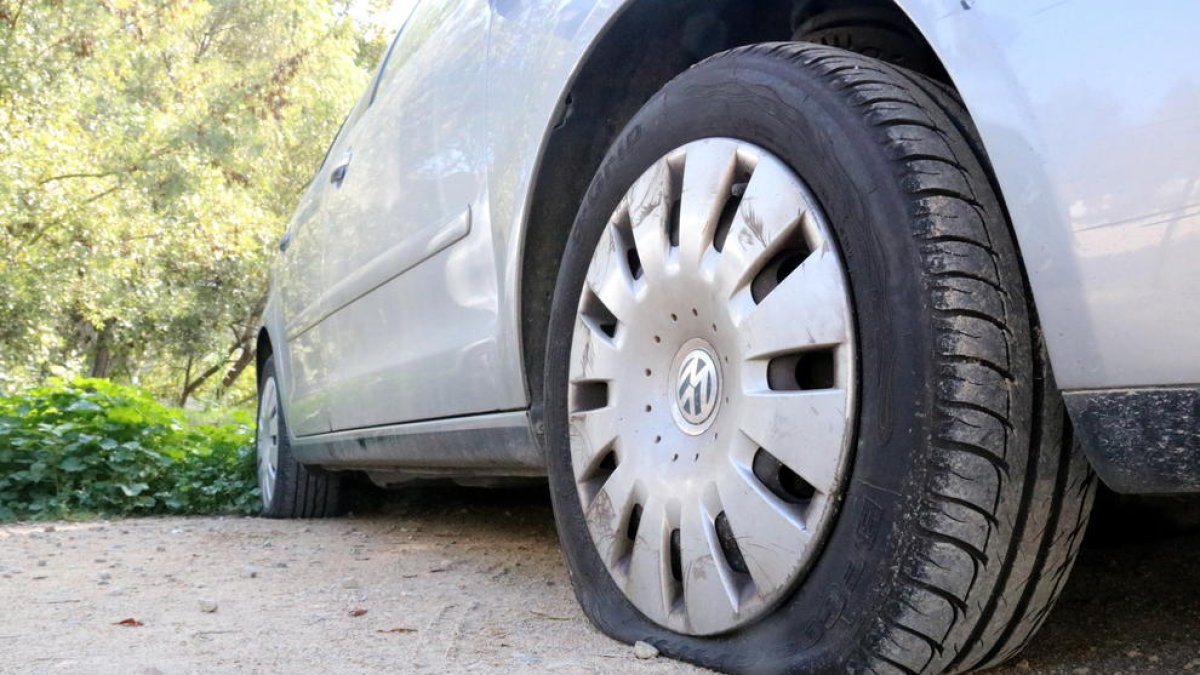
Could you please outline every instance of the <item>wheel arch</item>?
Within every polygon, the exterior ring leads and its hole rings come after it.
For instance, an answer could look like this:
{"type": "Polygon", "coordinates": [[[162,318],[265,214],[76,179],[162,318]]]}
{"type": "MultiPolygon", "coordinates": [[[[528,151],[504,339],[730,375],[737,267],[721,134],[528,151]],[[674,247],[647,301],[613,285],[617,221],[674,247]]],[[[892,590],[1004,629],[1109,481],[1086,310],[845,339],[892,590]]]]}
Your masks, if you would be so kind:
{"type": "Polygon", "coordinates": [[[955,86],[944,63],[918,21],[934,21],[938,12],[961,7],[956,0],[756,0],[752,2],[733,0],[628,0],[617,5],[607,23],[583,55],[562,88],[557,113],[544,134],[541,151],[530,188],[519,248],[519,325],[525,378],[536,422],[540,416],[549,309],[558,267],[577,208],[611,143],[638,109],[672,78],[712,54],[743,45],[805,37],[804,30],[825,29],[819,40],[834,46],[864,48],[865,44],[839,44],[827,29],[877,29],[885,23],[892,38],[908,42],[911,52],[922,57],[903,64],[955,86]]]}
{"type": "Polygon", "coordinates": [[[260,328],[256,340],[255,358],[256,372],[256,379],[260,378],[264,368],[266,361],[273,353],[273,348],[271,339],[267,328],[265,326],[260,328]]]}

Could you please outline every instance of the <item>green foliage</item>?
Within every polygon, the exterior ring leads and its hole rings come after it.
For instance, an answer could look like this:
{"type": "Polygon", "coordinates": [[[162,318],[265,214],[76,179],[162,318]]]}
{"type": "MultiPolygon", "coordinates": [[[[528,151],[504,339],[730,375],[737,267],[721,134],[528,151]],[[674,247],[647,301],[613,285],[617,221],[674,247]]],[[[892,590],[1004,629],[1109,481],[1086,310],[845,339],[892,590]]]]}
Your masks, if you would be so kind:
{"type": "Polygon", "coordinates": [[[163,405],[142,390],[97,379],[79,379],[67,382],[59,380],[14,396],[0,397],[0,520],[65,518],[90,515],[254,513],[258,506],[251,414],[227,413],[219,422],[190,419],[180,410],[163,405]]]}
{"type": "Polygon", "coordinates": [[[54,375],[90,374],[139,383],[164,399],[183,402],[200,393],[209,401],[249,396],[253,384],[239,377],[252,362],[256,323],[263,306],[268,263],[293,207],[343,118],[366,83],[383,47],[385,31],[372,22],[382,6],[374,0],[0,0],[0,155],[6,164],[0,174],[0,375],[0,388],[24,387],[54,375]]]}

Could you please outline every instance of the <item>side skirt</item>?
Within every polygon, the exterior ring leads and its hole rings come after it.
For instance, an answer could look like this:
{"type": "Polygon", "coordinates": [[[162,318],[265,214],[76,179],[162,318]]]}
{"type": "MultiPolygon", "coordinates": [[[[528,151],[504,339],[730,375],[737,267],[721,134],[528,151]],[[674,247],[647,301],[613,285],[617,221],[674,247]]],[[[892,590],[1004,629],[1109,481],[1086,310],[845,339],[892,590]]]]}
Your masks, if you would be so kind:
{"type": "Polygon", "coordinates": [[[531,420],[527,411],[517,411],[350,430],[293,439],[292,450],[299,462],[336,470],[395,471],[417,475],[440,476],[545,476],[545,459],[532,431],[531,420]]]}

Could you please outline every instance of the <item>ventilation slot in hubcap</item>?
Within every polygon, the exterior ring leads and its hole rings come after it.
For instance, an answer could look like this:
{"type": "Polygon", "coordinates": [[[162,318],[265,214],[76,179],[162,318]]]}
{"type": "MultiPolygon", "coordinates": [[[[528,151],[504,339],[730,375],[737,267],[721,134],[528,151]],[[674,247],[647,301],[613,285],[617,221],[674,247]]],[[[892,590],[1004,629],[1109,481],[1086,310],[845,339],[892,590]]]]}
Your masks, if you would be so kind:
{"type": "Polygon", "coordinates": [[[753,473],[765,487],[777,497],[787,503],[805,505],[812,499],[816,491],[814,487],[785,465],[765,450],[760,448],[754,456],[752,468],[753,473]]]}
{"type": "Polygon", "coordinates": [[[743,555],[737,543],[736,538],[724,510],[714,519],[714,526],[722,552],[730,569],[739,574],[748,574],[748,569],[743,555]]]}
{"type": "Polygon", "coordinates": [[[774,391],[801,391],[831,389],[836,386],[835,360],[833,349],[795,353],[773,358],[768,364],[767,373],[768,387],[774,391]]]}
{"type": "Polygon", "coordinates": [[[739,165],[737,169],[730,188],[730,192],[722,209],[715,229],[713,246],[718,251],[722,251],[752,174],[749,168],[739,165]]]}

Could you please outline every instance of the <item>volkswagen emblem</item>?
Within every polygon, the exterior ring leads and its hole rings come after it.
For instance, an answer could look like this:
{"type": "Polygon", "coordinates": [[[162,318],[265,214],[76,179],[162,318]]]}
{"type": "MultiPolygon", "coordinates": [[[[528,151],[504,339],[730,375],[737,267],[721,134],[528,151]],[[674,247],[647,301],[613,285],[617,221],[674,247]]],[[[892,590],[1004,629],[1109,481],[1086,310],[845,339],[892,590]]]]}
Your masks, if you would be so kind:
{"type": "Polygon", "coordinates": [[[706,348],[694,348],[684,354],[678,366],[675,383],[675,400],[678,417],[687,431],[698,434],[714,415],[720,401],[720,374],[715,358],[706,348]]]}

